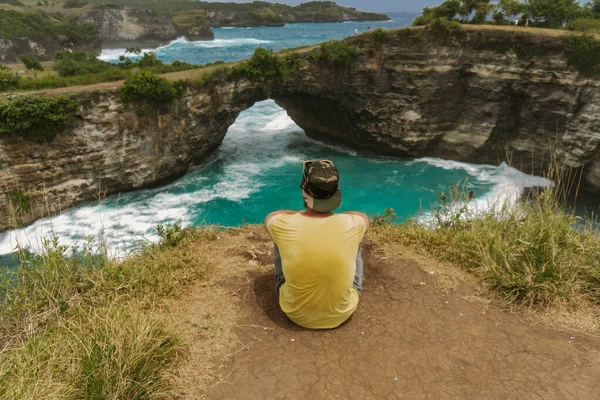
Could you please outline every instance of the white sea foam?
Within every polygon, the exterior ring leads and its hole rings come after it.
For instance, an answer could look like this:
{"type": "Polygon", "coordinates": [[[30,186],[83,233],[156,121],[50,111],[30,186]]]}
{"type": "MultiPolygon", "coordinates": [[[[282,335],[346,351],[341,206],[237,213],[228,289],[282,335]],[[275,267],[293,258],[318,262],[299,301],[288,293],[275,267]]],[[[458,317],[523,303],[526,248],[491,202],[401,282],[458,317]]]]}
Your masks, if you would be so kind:
{"type": "MultiPolygon", "coordinates": [[[[135,59],[139,57],[139,55],[132,53],[128,53],[125,48],[120,48],[118,49],[103,49],[98,59],[108,62],[119,61],[119,57],[122,55],[126,56],[132,59],[135,59]]],[[[155,49],[142,49],[142,54],[148,53],[156,51],[155,49]]]]}
{"type": "MultiPolygon", "coordinates": [[[[423,158],[412,161],[410,164],[424,162],[431,165],[448,170],[462,170],[472,177],[479,183],[491,185],[491,189],[483,193],[476,193],[477,197],[469,203],[468,208],[470,214],[476,215],[492,209],[498,210],[503,207],[510,207],[514,206],[527,188],[542,187],[551,187],[555,184],[547,179],[539,176],[529,175],[509,166],[503,162],[499,167],[488,165],[478,165],[448,160],[433,158],[423,158]]],[[[428,223],[432,217],[431,213],[426,213],[423,218],[424,223],[428,223]]]]}
{"type": "MultiPolygon", "coordinates": [[[[273,41],[250,38],[217,39],[208,41],[189,41],[184,37],[180,37],[163,46],[160,46],[154,49],[142,49],[142,53],[156,52],[159,56],[162,52],[168,51],[176,46],[192,47],[209,49],[224,48],[240,46],[268,44],[273,41]]],[[[103,49],[100,56],[98,58],[104,61],[110,62],[119,61],[119,56],[124,55],[134,59],[137,57],[135,54],[127,53],[125,48],[119,48],[117,49],[103,49]]]]}

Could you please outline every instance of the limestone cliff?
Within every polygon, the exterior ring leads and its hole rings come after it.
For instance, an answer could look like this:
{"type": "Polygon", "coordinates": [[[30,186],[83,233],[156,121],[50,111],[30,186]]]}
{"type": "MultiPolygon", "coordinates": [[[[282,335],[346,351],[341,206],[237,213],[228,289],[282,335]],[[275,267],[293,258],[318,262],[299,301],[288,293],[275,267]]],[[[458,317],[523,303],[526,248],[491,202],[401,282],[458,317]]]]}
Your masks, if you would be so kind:
{"type": "Polygon", "coordinates": [[[96,37],[95,29],[92,25],[83,24],[42,13],[0,9],[0,62],[5,63],[17,62],[20,54],[33,55],[43,61],[51,60],[56,52],[64,50],[76,50],[99,54],[100,42],[96,37]]]}
{"type": "Polygon", "coordinates": [[[526,172],[541,173],[555,146],[560,161],[582,171],[582,187],[591,192],[600,193],[600,82],[584,78],[566,62],[566,42],[550,36],[540,36],[521,31],[492,31],[468,30],[459,38],[437,38],[418,30],[401,30],[389,34],[381,41],[368,36],[353,37],[346,41],[357,49],[357,56],[348,65],[338,65],[303,54],[302,67],[281,82],[260,83],[220,76],[201,87],[189,87],[181,97],[163,109],[142,113],[135,107],[122,105],[114,88],[99,92],[73,89],[80,105],[79,118],[74,128],[60,135],[52,142],[40,145],[15,137],[3,137],[0,143],[0,230],[11,226],[9,201],[11,190],[18,186],[31,194],[35,208],[22,222],[110,193],[131,190],[166,182],[185,173],[193,165],[199,163],[220,145],[229,127],[241,111],[270,96],[313,138],[333,143],[342,143],[363,152],[401,157],[431,156],[470,162],[495,164],[507,160],[526,172]]]}
{"type": "Polygon", "coordinates": [[[175,24],[169,15],[163,15],[153,10],[134,10],[128,7],[106,6],[98,6],[86,12],[79,17],[80,22],[89,23],[97,27],[99,37],[102,41],[104,47],[109,46],[113,43],[125,44],[151,44],[155,45],[168,42],[182,36],[190,40],[212,40],[214,35],[209,25],[202,22],[197,23],[191,26],[182,27],[175,24]]]}

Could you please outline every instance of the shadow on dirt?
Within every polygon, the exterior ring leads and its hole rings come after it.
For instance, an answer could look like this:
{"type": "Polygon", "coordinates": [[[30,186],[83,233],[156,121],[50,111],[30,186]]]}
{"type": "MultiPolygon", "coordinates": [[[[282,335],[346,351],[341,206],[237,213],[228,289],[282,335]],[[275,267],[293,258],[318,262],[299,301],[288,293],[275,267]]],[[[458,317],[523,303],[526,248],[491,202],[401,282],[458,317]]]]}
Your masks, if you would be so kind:
{"type": "Polygon", "coordinates": [[[284,329],[292,331],[299,331],[304,329],[290,321],[280,308],[277,296],[275,290],[275,283],[273,273],[262,274],[256,273],[250,277],[254,282],[253,287],[256,303],[273,323],[284,329]]]}

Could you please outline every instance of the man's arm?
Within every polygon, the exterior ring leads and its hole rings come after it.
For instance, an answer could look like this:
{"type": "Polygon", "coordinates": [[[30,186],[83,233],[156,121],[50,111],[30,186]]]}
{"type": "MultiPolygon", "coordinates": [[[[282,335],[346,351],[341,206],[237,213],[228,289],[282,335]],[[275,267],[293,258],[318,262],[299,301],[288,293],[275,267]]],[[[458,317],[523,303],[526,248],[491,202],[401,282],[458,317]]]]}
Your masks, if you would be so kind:
{"type": "Polygon", "coordinates": [[[268,233],[268,224],[270,220],[274,217],[278,215],[285,214],[295,214],[301,211],[287,210],[280,210],[272,212],[271,213],[267,215],[264,221],[264,226],[268,233]]]}
{"type": "Polygon", "coordinates": [[[366,226],[365,231],[365,235],[370,229],[370,225],[371,225],[369,217],[365,214],[360,212],[350,211],[346,212],[341,213],[344,214],[359,216],[365,221],[366,226]]]}

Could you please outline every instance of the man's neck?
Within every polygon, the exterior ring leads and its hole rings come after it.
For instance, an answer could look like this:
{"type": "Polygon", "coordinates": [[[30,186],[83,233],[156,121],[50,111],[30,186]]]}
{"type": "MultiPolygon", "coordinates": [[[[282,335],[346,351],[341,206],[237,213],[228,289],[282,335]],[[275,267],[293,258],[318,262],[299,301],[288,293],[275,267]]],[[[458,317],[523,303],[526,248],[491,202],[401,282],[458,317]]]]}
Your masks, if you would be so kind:
{"type": "Polygon", "coordinates": [[[309,208],[308,208],[301,214],[303,215],[310,218],[325,218],[330,216],[334,214],[333,212],[318,212],[313,210],[309,208]]]}

